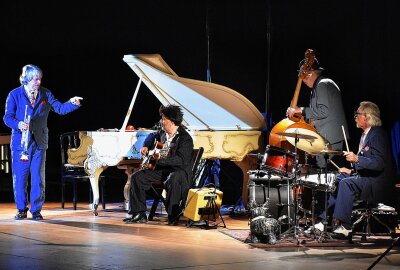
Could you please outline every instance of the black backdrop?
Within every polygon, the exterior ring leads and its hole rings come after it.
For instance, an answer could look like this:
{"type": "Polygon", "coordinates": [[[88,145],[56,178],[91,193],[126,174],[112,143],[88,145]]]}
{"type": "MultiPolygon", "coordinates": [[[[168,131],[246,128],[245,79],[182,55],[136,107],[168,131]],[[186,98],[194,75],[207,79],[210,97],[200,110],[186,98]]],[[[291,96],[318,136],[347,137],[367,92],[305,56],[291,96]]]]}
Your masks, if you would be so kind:
{"type": "MultiPolygon", "coordinates": [[[[226,0],[216,1],[168,1],[89,0],[81,1],[3,1],[0,5],[0,34],[1,38],[0,75],[0,109],[4,111],[4,102],[9,91],[19,85],[18,78],[23,65],[30,63],[40,66],[44,71],[43,86],[51,89],[57,98],[64,101],[75,95],[84,97],[82,108],[66,116],[51,114],[49,118],[50,138],[47,167],[49,187],[58,185],[59,151],[58,138],[61,133],[73,130],[95,130],[99,128],[117,128],[121,126],[138,80],[135,74],[122,60],[124,54],[159,53],[179,76],[206,81],[207,59],[209,55],[212,81],[232,88],[244,95],[262,112],[269,111],[274,122],[281,120],[291,100],[297,79],[297,66],[307,48],[314,49],[321,65],[326,69],[325,75],[334,79],[341,88],[350,129],[350,146],[354,148],[358,141],[359,131],[354,127],[353,113],[361,100],[372,100],[380,106],[385,127],[389,132],[394,122],[398,120],[397,105],[399,94],[397,81],[400,41],[399,29],[400,18],[397,14],[400,4],[394,0],[369,1],[365,0],[343,1],[308,0],[298,1],[247,0],[239,1],[226,0]],[[210,41],[209,54],[206,40],[210,41]]],[[[157,110],[160,104],[143,85],[140,92],[129,123],[138,126],[150,126],[158,119],[157,110]]],[[[299,104],[306,104],[310,91],[303,86],[300,96],[299,104]]],[[[3,123],[0,127],[0,133],[6,133],[10,130],[3,123]]]]}

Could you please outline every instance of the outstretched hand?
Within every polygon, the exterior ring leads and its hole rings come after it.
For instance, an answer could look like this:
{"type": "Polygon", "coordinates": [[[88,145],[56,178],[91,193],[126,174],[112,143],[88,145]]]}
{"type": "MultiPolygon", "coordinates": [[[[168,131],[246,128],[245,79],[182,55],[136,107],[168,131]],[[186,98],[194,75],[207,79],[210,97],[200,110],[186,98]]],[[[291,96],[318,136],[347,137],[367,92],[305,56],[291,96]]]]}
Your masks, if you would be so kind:
{"type": "Polygon", "coordinates": [[[76,96],[70,99],[70,100],[72,104],[76,105],[80,105],[80,100],[84,100],[82,99],[84,98],[76,96]]]}

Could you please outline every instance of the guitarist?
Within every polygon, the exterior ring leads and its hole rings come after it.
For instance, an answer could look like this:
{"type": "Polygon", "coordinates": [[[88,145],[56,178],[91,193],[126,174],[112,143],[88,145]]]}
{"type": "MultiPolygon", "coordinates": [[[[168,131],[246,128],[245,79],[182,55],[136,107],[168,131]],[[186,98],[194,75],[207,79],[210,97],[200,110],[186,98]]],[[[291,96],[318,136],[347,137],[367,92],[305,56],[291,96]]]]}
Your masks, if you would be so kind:
{"type": "Polygon", "coordinates": [[[167,191],[167,196],[166,200],[167,204],[168,221],[168,225],[177,225],[182,209],[181,200],[185,198],[190,187],[191,171],[191,165],[193,146],[193,140],[182,124],[183,116],[183,112],[179,106],[171,105],[166,106],[161,106],[159,110],[161,117],[160,122],[161,128],[147,137],[141,150],[143,156],[147,155],[151,148],[159,142],[163,145],[164,155],[160,155],[158,160],[154,169],[146,168],[138,171],[132,175],[130,184],[131,188],[129,197],[130,209],[128,213],[132,216],[123,220],[126,223],[143,223],[147,222],[146,209],[146,191],[150,189],[153,181],[160,180],[164,183],[167,191]]]}

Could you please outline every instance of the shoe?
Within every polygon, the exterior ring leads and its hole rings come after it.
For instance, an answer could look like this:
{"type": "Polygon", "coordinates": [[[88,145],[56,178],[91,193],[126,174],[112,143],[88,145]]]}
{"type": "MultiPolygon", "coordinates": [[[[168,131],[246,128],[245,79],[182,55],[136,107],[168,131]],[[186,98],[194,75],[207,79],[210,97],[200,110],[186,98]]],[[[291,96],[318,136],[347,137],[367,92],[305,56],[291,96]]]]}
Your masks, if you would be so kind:
{"type": "Polygon", "coordinates": [[[313,226],[308,227],[308,229],[303,232],[307,235],[311,235],[313,233],[319,233],[324,231],[324,226],[322,222],[320,222],[318,223],[313,226]]]}
{"type": "Polygon", "coordinates": [[[43,220],[43,217],[40,212],[36,212],[32,214],[32,220],[43,220]]]}
{"type": "Polygon", "coordinates": [[[146,223],[147,221],[147,217],[145,213],[146,212],[140,212],[138,213],[131,218],[124,222],[128,224],[133,223],[146,223]]]}
{"type": "Polygon", "coordinates": [[[388,206],[382,203],[379,203],[377,208],[375,208],[379,211],[389,211],[387,212],[395,211],[395,208],[394,208],[390,206],[388,206]]]}
{"type": "Polygon", "coordinates": [[[125,218],[121,221],[126,222],[132,219],[134,215],[133,215],[130,217],[125,218]]]}
{"type": "Polygon", "coordinates": [[[175,226],[179,224],[179,220],[181,215],[175,216],[177,215],[168,215],[168,221],[167,225],[171,226],[175,226]]]}
{"type": "Polygon", "coordinates": [[[168,221],[167,225],[170,226],[175,226],[179,224],[179,218],[177,219],[170,219],[172,220],[168,219],[168,221]]]}
{"type": "Polygon", "coordinates": [[[15,220],[22,220],[27,218],[27,213],[29,209],[27,208],[24,210],[18,210],[17,214],[15,216],[15,220]]]}
{"type": "Polygon", "coordinates": [[[314,228],[317,229],[322,232],[324,231],[324,224],[321,222],[318,223],[314,225],[314,228]]]}
{"type": "Polygon", "coordinates": [[[353,230],[349,230],[347,229],[342,225],[340,226],[333,231],[333,233],[337,234],[341,234],[345,236],[346,237],[348,237],[349,233],[353,232],[351,231],[353,230]]]}

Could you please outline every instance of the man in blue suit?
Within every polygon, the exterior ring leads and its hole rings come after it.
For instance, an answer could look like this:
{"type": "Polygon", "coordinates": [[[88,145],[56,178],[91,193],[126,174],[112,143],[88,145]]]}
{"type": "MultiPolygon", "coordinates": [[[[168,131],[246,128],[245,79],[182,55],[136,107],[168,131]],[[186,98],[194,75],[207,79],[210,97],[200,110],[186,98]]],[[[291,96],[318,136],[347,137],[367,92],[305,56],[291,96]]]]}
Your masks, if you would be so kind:
{"type": "Polygon", "coordinates": [[[386,133],[381,126],[380,111],[377,105],[368,101],[361,102],[354,116],[357,127],[363,130],[357,154],[350,152],[344,152],[346,160],[354,164],[354,171],[347,168],[342,168],[338,171],[345,177],[338,183],[338,191],[333,216],[337,220],[342,224],[333,233],[342,234],[347,237],[351,230],[351,219],[353,202],[356,194],[360,194],[362,200],[374,205],[381,203],[390,203],[392,198],[393,184],[392,186],[393,172],[391,150],[388,138],[386,133]]]}
{"type": "Polygon", "coordinates": [[[14,219],[20,220],[27,218],[28,207],[27,190],[29,173],[31,176],[31,182],[30,201],[32,217],[33,220],[42,220],[41,210],[45,199],[45,171],[46,151],[48,147],[48,132],[47,121],[50,110],[52,110],[59,114],[63,115],[75,110],[80,107],[80,97],[75,97],[64,103],[59,102],[48,89],[40,86],[43,74],[42,70],[38,67],[33,65],[27,65],[23,67],[20,79],[21,86],[11,91],[8,96],[6,102],[5,114],[3,118],[5,124],[12,129],[11,145],[12,157],[12,172],[15,202],[18,211],[14,219]]]}

